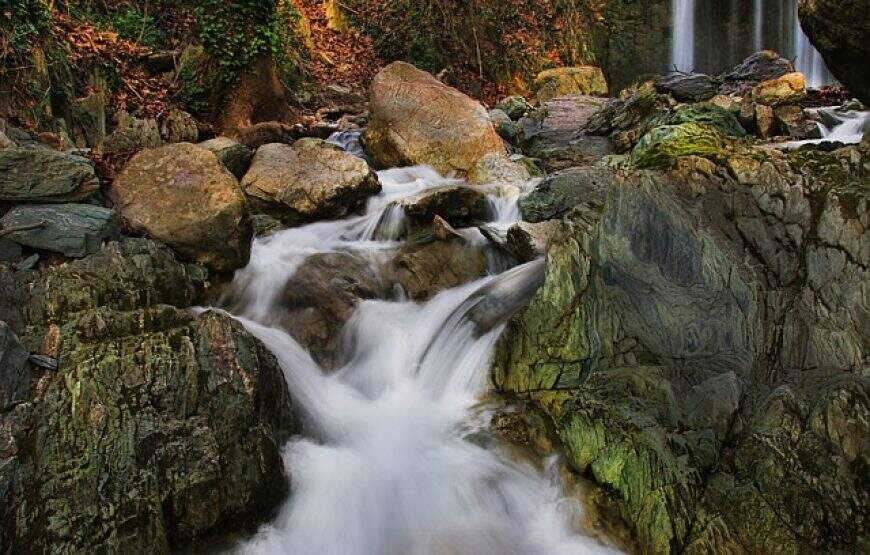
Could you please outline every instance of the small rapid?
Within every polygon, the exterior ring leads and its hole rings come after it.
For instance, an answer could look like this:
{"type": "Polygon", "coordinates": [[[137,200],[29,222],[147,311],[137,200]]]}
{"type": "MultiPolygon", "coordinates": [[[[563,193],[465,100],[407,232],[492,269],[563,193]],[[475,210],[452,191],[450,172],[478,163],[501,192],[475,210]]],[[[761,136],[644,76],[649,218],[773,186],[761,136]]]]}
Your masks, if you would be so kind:
{"type": "MultiPolygon", "coordinates": [[[[383,192],[371,199],[363,215],[291,229],[255,240],[249,265],[237,273],[224,307],[273,352],[285,374],[289,389],[306,421],[306,436],[290,440],[283,457],[292,482],[292,493],[276,519],[234,549],[240,553],[281,553],[326,555],[531,554],[546,555],[615,552],[597,540],[579,533],[582,514],[578,501],[565,498],[554,460],[543,468],[513,459],[497,441],[477,441],[488,429],[487,413],[479,401],[486,392],[492,352],[509,316],[526,303],[543,279],[543,261],[492,270],[491,275],[439,293],[424,303],[409,302],[402,297],[361,301],[342,330],[343,366],[327,373],[295,339],[280,327],[279,294],[298,267],[313,254],[350,251],[377,259],[401,243],[406,224],[400,201],[431,189],[463,183],[445,178],[426,166],[379,171],[383,192]]],[[[517,203],[521,187],[492,188],[490,199],[493,227],[504,230],[519,219],[517,203]]],[[[483,237],[477,229],[459,230],[463,237],[483,237]]]]}

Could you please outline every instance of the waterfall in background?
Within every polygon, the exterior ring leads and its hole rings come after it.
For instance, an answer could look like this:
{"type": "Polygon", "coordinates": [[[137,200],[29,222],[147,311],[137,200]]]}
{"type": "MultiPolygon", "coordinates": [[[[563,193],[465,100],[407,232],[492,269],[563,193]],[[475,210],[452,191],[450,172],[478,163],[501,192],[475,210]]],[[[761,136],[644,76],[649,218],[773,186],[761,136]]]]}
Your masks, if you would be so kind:
{"type": "Polygon", "coordinates": [[[764,0],[753,0],[753,15],[754,49],[757,51],[764,49],[764,0]]]}
{"type": "Polygon", "coordinates": [[[820,53],[815,49],[802,29],[797,15],[794,16],[794,61],[796,69],[805,75],[807,86],[811,88],[817,88],[833,82],[832,77],[826,67],[820,53]]]}
{"type": "Polygon", "coordinates": [[[671,66],[680,71],[692,71],[694,66],[695,21],[694,20],[695,4],[694,0],[673,0],[673,25],[671,57],[671,66]]]}

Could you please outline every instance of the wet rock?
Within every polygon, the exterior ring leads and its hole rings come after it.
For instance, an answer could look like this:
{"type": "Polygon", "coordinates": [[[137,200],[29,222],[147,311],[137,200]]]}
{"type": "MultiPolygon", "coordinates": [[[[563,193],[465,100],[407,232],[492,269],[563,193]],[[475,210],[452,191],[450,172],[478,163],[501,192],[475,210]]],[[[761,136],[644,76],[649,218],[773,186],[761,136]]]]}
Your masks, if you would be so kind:
{"type": "Polygon", "coordinates": [[[576,206],[584,201],[592,201],[600,196],[604,190],[612,184],[613,174],[610,170],[594,168],[576,168],[552,175],[545,179],[530,193],[520,199],[519,204],[520,211],[524,220],[533,223],[559,218],[567,214],[576,206]]]}
{"type": "Polygon", "coordinates": [[[426,163],[445,175],[465,175],[487,153],[505,154],[505,149],[501,139],[494,129],[483,106],[460,92],[442,83],[429,74],[403,62],[394,62],[379,72],[372,82],[370,89],[371,116],[370,123],[363,136],[365,148],[377,163],[386,168],[426,163]]]}
{"type": "Polygon", "coordinates": [[[562,224],[554,220],[548,220],[536,223],[526,222],[519,222],[508,229],[506,238],[508,247],[513,254],[522,262],[530,261],[545,255],[552,241],[558,237],[562,231],[562,224]]]}
{"type": "Polygon", "coordinates": [[[0,131],[0,149],[3,149],[16,146],[12,140],[8,138],[4,132],[0,131]]]}
{"type": "Polygon", "coordinates": [[[487,154],[481,158],[469,172],[467,178],[469,182],[479,184],[494,184],[502,186],[518,186],[530,179],[531,175],[525,166],[511,160],[506,156],[501,154],[487,154]]]}
{"type": "Polygon", "coordinates": [[[657,92],[652,82],[646,82],[640,85],[622,91],[619,98],[609,102],[589,119],[585,129],[592,134],[609,136],[617,152],[628,152],[641,137],[654,127],[667,123],[672,111],[674,101],[669,96],[657,92]]]}
{"type": "Polygon", "coordinates": [[[30,551],[63,550],[75,551],[168,552],[214,533],[249,530],[282,500],[289,488],[279,448],[296,427],[284,376],[274,357],[236,321],[212,311],[197,317],[172,307],[157,306],[131,312],[100,310],[82,313],[61,326],[58,371],[44,374],[32,396],[11,412],[0,415],[2,445],[0,479],[4,493],[0,506],[3,547],[30,551]]]}
{"type": "Polygon", "coordinates": [[[870,106],[870,69],[866,62],[870,57],[870,45],[867,40],[870,30],[870,21],[867,16],[870,11],[870,2],[866,0],[800,0],[797,5],[801,26],[812,43],[821,54],[832,74],[853,94],[866,104],[870,106]]]}
{"type": "Polygon", "coordinates": [[[12,331],[6,322],[0,321],[0,414],[6,411],[6,407],[17,401],[27,400],[30,390],[30,379],[27,366],[29,352],[21,344],[18,338],[12,331]]]}
{"type": "Polygon", "coordinates": [[[757,103],[772,106],[776,106],[784,104],[794,104],[799,102],[805,98],[806,94],[805,78],[802,73],[796,72],[783,75],[779,78],[762,82],[753,89],[752,94],[752,99],[757,103]]]}
{"type": "Polygon", "coordinates": [[[607,82],[601,69],[594,66],[578,66],[576,67],[564,67],[551,69],[540,72],[536,77],[532,87],[540,104],[543,104],[558,97],[574,95],[608,96],[607,82]]]}
{"type": "Polygon", "coordinates": [[[254,154],[252,150],[230,138],[226,137],[218,137],[197,144],[198,147],[211,151],[226,168],[235,176],[241,180],[249,168],[251,159],[254,154]]]}
{"type": "Polygon", "coordinates": [[[20,230],[5,234],[6,238],[22,245],[36,249],[57,252],[70,257],[79,258],[98,251],[105,241],[117,238],[120,234],[120,224],[114,211],[102,207],[82,204],[59,204],[57,205],[20,205],[13,208],[0,219],[0,226],[7,231],[15,229],[20,230]]]}
{"type": "Polygon", "coordinates": [[[754,53],[745,59],[724,76],[726,86],[737,84],[744,84],[753,85],[759,82],[773,80],[795,71],[794,67],[790,60],[781,56],[776,52],[771,50],[764,50],[754,53]]]}
{"type": "Polygon", "coordinates": [[[476,221],[485,220],[488,215],[488,207],[486,196],[479,189],[459,185],[436,188],[402,200],[400,204],[409,218],[416,222],[425,224],[431,222],[436,215],[441,217],[455,227],[462,227],[476,221]]]}
{"type": "Polygon", "coordinates": [[[291,146],[278,143],[264,145],[258,149],[242,182],[243,189],[255,207],[261,208],[283,221],[294,224],[320,219],[338,219],[362,208],[367,198],[381,190],[376,176],[364,160],[345,152],[336,146],[318,139],[301,139],[291,146]]]}
{"type": "Polygon", "coordinates": [[[11,147],[0,150],[0,200],[20,203],[24,202],[51,203],[73,202],[85,199],[99,188],[99,182],[93,168],[87,159],[81,157],[42,148],[21,148],[11,147]]]}
{"type": "Polygon", "coordinates": [[[708,100],[715,96],[718,91],[719,83],[708,75],[701,73],[691,73],[673,72],[656,78],[655,83],[656,89],[661,93],[669,94],[677,100],[687,102],[700,102],[708,100]]]}
{"type": "Polygon", "coordinates": [[[525,98],[521,96],[513,95],[505,98],[495,105],[495,109],[503,111],[511,120],[517,120],[523,116],[527,112],[531,110],[531,106],[525,98]]]}
{"type": "Polygon", "coordinates": [[[164,120],[161,126],[161,135],[164,141],[171,143],[187,142],[192,143],[196,143],[199,138],[199,133],[196,120],[188,113],[180,110],[172,110],[164,120]]]}
{"type": "Polygon", "coordinates": [[[439,241],[423,244],[411,244],[403,246],[384,270],[387,281],[399,284],[411,299],[418,301],[425,301],[441,291],[461,285],[486,275],[487,269],[484,248],[466,245],[463,241],[453,240],[451,241],[439,241]]]}
{"type": "Polygon", "coordinates": [[[640,139],[633,149],[630,157],[632,164],[638,167],[666,167],[672,164],[677,157],[682,156],[694,155],[703,157],[720,155],[726,143],[725,136],[716,129],[708,125],[693,123],[686,123],[678,125],[665,125],[654,128],[640,139]]]}
{"type": "Polygon", "coordinates": [[[340,332],[349,319],[359,302],[366,299],[385,298],[390,291],[379,275],[379,260],[368,259],[360,254],[348,252],[337,252],[324,254],[316,254],[307,258],[295,272],[284,287],[280,302],[282,313],[279,322],[300,344],[308,348],[319,363],[331,366],[337,362],[340,332]]]}
{"type": "Polygon", "coordinates": [[[776,134],[789,137],[798,140],[821,138],[821,133],[816,122],[808,118],[802,107],[794,105],[786,105],[773,108],[774,115],[776,134]]]}
{"type": "Polygon", "coordinates": [[[188,143],[176,143],[138,153],[121,171],[107,193],[124,222],[134,231],[144,233],[165,243],[187,258],[210,266],[218,270],[231,270],[247,264],[252,233],[245,199],[235,178],[225,169],[211,152],[188,143]]]}

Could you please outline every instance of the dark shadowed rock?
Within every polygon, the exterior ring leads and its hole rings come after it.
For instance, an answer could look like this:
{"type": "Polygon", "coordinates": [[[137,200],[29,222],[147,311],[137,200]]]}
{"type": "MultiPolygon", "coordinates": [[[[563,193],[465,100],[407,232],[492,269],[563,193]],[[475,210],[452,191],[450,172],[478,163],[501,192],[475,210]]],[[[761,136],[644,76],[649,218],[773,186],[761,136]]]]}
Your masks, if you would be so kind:
{"type": "Polygon", "coordinates": [[[717,94],[719,83],[713,78],[708,75],[700,73],[691,73],[673,72],[656,78],[655,83],[656,89],[661,93],[669,94],[679,101],[690,102],[699,102],[708,100],[717,94]]]}
{"type": "Polygon", "coordinates": [[[384,269],[387,282],[399,283],[411,299],[418,301],[426,300],[443,290],[461,285],[485,275],[487,270],[485,253],[482,247],[471,246],[460,240],[438,241],[422,244],[409,244],[400,248],[395,257],[384,269]]]}
{"type": "Polygon", "coordinates": [[[30,389],[30,379],[27,366],[29,352],[21,344],[18,338],[12,331],[6,322],[0,321],[0,412],[5,412],[9,406],[15,402],[24,400],[28,398],[30,389]]]}
{"type": "Polygon", "coordinates": [[[99,188],[99,181],[88,159],[44,148],[23,148],[11,147],[0,149],[0,200],[19,203],[24,202],[51,203],[73,202],[85,199],[99,188]]]}
{"type": "Polygon", "coordinates": [[[247,171],[254,153],[251,149],[233,139],[226,137],[219,137],[199,143],[197,146],[205,149],[211,151],[228,170],[240,180],[247,171]]]}
{"type": "Polygon", "coordinates": [[[36,249],[58,252],[66,256],[78,258],[97,252],[105,241],[117,238],[120,233],[120,224],[114,211],[99,206],[80,204],[59,204],[57,205],[22,205],[14,207],[0,219],[0,225],[5,230],[20,229],[6,235],[9,240],[36,249]]]}
{"type": "Polygon", "coordinates": [[[476,221],[484,220],[488,215],[488,208],[486,197],[479,189],[458,185],[442,187],[421,193],[412,197],[402,200],[400,204],[409,218],[419,223],[430,223],[436,215],[441,217],[453,226],[459,227],[467,225],[476,221]]]}
{"type": "Polygon", "coordinates": [[[867,62],[870,57],[870,0],[799,0],[799,15],[801,26],[812,43],[821,54],[831,72],[838,80],[866,105],[870,105],[870,66],[867,62]]]}
{"type": "Polygon", "coordinates": [[[795,71],[794,67],[790,60],[781,56],[777,52],[769,50],[763,50],[749,56],[724,76],[724,81],[728,84],[742,84],[753,85],[759,82],[775,79],[795,71]]]}

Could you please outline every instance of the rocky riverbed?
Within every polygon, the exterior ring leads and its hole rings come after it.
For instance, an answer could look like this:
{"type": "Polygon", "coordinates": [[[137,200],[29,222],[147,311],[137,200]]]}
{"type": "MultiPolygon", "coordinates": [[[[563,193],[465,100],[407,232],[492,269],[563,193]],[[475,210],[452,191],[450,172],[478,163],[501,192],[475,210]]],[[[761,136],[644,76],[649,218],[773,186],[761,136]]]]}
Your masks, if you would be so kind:
{"type": "MultiPolygon", "coordinates": [[[[661,553],[866,551],[870,475],[870,137],[851,145],[833,141],[801,74],[775,52],[763,50],[722,76],[678,73],[653,77],[609,96],[601,71],[591,67],[551,70],[539,79],[540,103],[509,96],[491,110],[406,63],[389,64],[373,81],[367,112],[306,128],[269,125],[196,144],[196,126],[179,114],[171,130],[131,118],[112,140],[142,147],[109,183],[101,183],[85,151],[68,149],[3,122],[0,133],[0,549],[6,552],[169,552],[260,531],[244,548],[320,544],[280,543],[282,525],[306,523],[291,511],[295,494],[305,500],[308,466],[296,476],[286,443],[314,437],[346,448],[346,436],[317,428],[326,419],[292,375],[316,370],[322,388],[351,375],[328,400],[361,403],[344,386],[376,399],[383,376],[353,377],[369,346],[361,326],[386,326],[393,304],[415,312],[389,339],[438,333],[412,327],[418,321],[468,328],[463,349],[478,349],[486,383],[461,389],[472,398],[493,390],[521,408],[529,433],[547,437],[574,472],[600,488],[588,502],[629,529],[639,552],[661,553]],[[289,360],[273,333],[282,333],[309,355],[289,360]],[[458,320],[431,314],[449,305],[458,320]]],[[[524,498],[507,518],[485,503],[480,528],[438,529],[421,549],[533,549],[481,531],[539,530],[526,520],[552,505],[524,498]]],[[[551,491],[492,452],[484,460],[463,434],[449,444],[503,478],[503,492],[551,491]]],[[[541,544],[571,552],[606,549],[574,523],[545,530],[568,530],[584,541],[558,537],[541,544]]],[[[452,372],[425,375],[429,347],[416,359],[428,397],[452,372]]],[[[369,529],[356,549],[380,548],[398,553],[409,544],[383,542],[369,529]]],[[[434,466],[434,475],[449,468],[462,487],[478,488],[461,466],[434,466]]],[[[392,426],[403,414],[374,411],[392,426]]],[[[839,111],[867,114],[855,100],[839,111]]]]}

